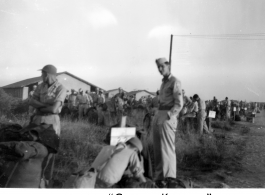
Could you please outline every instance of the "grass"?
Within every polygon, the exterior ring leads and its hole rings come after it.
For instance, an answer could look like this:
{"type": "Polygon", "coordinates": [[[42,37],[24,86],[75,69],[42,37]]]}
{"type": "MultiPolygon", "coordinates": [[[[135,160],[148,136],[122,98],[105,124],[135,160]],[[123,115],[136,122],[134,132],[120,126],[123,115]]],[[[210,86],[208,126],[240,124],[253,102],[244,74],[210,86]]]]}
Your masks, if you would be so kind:
{"type": "MultiPolygon", "coordinates": [[[[219,134],[199,136],[198,134],[194,133],[185,134],[180,130],[176,135],[176,150],[178,165],[178,169],[187,170],[211,171],[223,168],[230,170],[240,170],[240,161],[244,153],[245,139],[239,136],[229,134],[233,129],[233,124],[226,122],[214,121],[212,127],[226,130],[219,134]]],[[[61,120],[61,136],[59,152],[57,155],[54,172],[54,180],[64,182],[70,175],[72,173],[85,167],[89,167],[103,146],[106,145],[103,140],[104,140],[108,132],[109,128],[90,124],[85,121],[76,121],[74,122],[66,118],[61,120]]],[[[15,116],[11,119],[4,116],[1,116],[0,120],[7,122],[11,120],[24,126],[28,123],[28,115],[21,115],[19,116],[15,116]]],[[[148,140],[142,144],[149,146],[151,155],[153,152],[152,131],[147,139],[148,140]]],[[[248,133],[247,129],[243,129],[242,134],[248,133]]],[[[138,125],[141,124],[139,116],[137,120],[138,125]]],[[[129,119],[131,123],[135,120],[129,119]]]]}

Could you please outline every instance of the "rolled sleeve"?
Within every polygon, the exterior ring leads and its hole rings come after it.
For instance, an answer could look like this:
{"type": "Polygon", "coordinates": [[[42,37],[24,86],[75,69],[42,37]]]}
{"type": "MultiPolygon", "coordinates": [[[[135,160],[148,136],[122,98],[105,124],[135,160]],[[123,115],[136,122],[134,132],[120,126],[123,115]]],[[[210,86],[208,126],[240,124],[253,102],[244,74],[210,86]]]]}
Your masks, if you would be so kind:
{"type": "Polygon", "coordinates": [[[61,87],[58,87],[56,92],[56,96],[54,100],[54,102],[59,101],[63,103],[66,97],[67,90],[63,86],[59,86],[61,87]]]}
{"type": "Polygon", "coordinates": [[[32,98],[38,101],[40,101],[40,97],[41,85],[38,85],[32,96],[32,98]]]}
{"type": "Polygon", "coordinates": [[[173,83],[173,91],[174,105],[170,111],[169,110],[169,115],[172,116],[176,116],[181,110],[183,106],[183,100],[182,93],[181,82],[177,80],[173,83]]]}
{"type": "Polygon", "coordinates": [[[135,175],[133,176],[138,176],[140,174],[144,172],[143,167],[142,169],[141,163],[135,151],[130,157],[129,162],[130,166],[129,167],[130,171],[135,175]]]}

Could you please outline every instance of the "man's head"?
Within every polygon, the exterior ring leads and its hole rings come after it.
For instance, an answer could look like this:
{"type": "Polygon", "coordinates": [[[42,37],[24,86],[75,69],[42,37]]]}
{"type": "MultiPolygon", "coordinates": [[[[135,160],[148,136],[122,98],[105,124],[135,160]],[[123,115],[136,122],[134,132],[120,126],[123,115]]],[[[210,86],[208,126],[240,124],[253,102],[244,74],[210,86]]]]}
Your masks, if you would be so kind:
{"type": "Polygon", "coordinates": [[[57,68],[54,66],[49,64],[49,65],[44,66],[41,70],[42,72],[42,78],[44,83],[51,84],[55,82],[56,80],[57,68]]]}
{"type": "Polygon", "coordinates": [[[75,90],[73,89],[71,89],[71,93],[74,94],[75,92],[75,90]]]}
{"type": "Polygon", "coordinates": [[[228,97],[224,98],[227,100],[228,100],[228,97]]]}
{"type": "Polygon", "coordinates": [[[102,94],[104,92],[101,90],[99,90],[99,94],[102,94]]]}
{"type": "Polygon", "coordinates": [[[215,100],[216,98],[214,95],[213,99],[215,100]]]}
{"type": "Polygon", "coordinates": [[[119,91],[120,94],[121,92],[122,94],[123,90],[120,86],[119,91]]]}
{"type": "Polygon", "coordinates": [[[136,149],[140,152],[142,152],[143,148],[143,146],[141,142],[137,137],[134,137],[132,138],[127,141],[126,140],[126,144],[131,146],[136,149]]]}
{"type": "Polygon", "coordinates": [[[79,91],[80,94],[83,94],[83,89],[80,88],[79,91]]]}
{"type": "Polygon", "coordinates": [[[35,84],[33,87],[34,92],[36,90],[37,86],[35,84]]]}
{"type": "Polygon", "coordinates": [[[158,97],[159,93],[159,90],[157,90],[156,94],[158,97]]]}
{"type": "Polygon", "coordinates": [[[193,102],[195,102],[199,100],[199,97],[196,93],[193,97],[193,102]]]}
{"type": "Polygon", "coordinates": [[[169,63],[166,59],[167,58],[160,58],[156,59],[156,62],[158,70],[159,71],[161,75],[165,77],[165,76],[169,76],[171,71],[171,67],[169,63]]]}

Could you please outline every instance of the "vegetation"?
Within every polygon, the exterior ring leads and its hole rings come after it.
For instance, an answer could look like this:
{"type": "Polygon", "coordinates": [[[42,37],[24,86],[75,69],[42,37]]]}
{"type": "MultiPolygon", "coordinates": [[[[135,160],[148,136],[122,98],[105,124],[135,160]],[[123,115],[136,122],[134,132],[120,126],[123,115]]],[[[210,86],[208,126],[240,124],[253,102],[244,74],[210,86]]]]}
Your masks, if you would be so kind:
{"type": "MultiPolygon", "coordinates": [[[[229,170],[240,170],[241,166],[240,161],[244,154],[245,136],[238,136],[238,134],[231,133],[235,128],[231,122],[216,121],[211,124],[216,130],[214,134],[201,136],[194,132],[190,133],[184,133],[181,128],[176,135],[176,151],[178,163],[178,169],[185,170],[190,170],[211,171],[223,168],[229,170]]],[[[59,152],[56,159],[54,175],[54,179],[61,182],[65,181],[71,173],[91,165],[98,153],[105,144],[104,141],[109,129],[108,127],[92,125],[85,121],[74,121],[64,118],[61,122],[61,139],[59,152]]],[[[16,108],[22,105],[25,106],[25,102],[17,102],[5,94],[0,90],[2,99],[1,98],[1,112],[6,114],[0,115],[0,122],[13,122],[18,123],[24,126],[28,124],[29,118],[28,114],[10,114],[10,110],[14,112],[16,108]],[[2,104],[6,107],[2,108],[2,104]]],[[[149,146],[151,154],[153,153],[152,148],[152,131],[147,141],[147,142],[142,143],[149,146]]],[[[248,133],[248,129],[242,129],[239,133],[244,134],[248,133]]],[[[137,120],[141,120],[139,117],[137,120]]],[[[141,122],[137,124],[142,124],[141,122]]]]}

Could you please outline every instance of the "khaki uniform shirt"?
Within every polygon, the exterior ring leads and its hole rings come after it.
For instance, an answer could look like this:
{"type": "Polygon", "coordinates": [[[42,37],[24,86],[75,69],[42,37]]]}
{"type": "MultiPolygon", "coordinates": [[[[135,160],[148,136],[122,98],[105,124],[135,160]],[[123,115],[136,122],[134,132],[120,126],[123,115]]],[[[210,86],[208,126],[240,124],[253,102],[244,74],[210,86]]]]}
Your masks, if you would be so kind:
{"type": "Polygon", "coordinates": [[[98,103],[101,104],[105,103],[105,97],[102,93],[101,95],[98,95],[98,103]]]}
{"type": "Polygon", "coordinates": [[[183,106],[183,99],[182,94],[181,83],[177,78],[172,75],[170,75],[167,80],[163,79],[162,82],[163,80],[160,90],[159,98],[160,102],[160,107],[170,108],[170,112],[167,114],[170,114],[170,116],[177,115],[181,110],[183,106]]]}
{"type": "Polygon", "coordinates": [[[93,101],[91,96],[87,94],[82,94],[84,95],[78,94],[76,100],[78,105],[79,104],[91,104],[93,101]]]}
{"type": "Polygon", "coordinates": [[[103,181],[110,184],[114,184],[118,182],[122,177],[127,167],[128,167],[131,172],[136,176],[144,172],[141,163],[137,154],[135,150],[129,148],[124,144],[119,144],[116,148],[116,150],[122,149],[122,150],[116,153],[110,158],[106,164],[101,170],[98,175],[98,178],[103,181]]]}
{"type": "MultiPolygon", "coordinates": [[[[46,83],[41,83],[36,89],[33,95],[33,99],[34,99],[42,103],[48,104],[48,105],[52,106],[55,102],[59,101],[62,103],[60,107],[58,109],[58,113],[60,113],[66,96],[67,91],[65,87],[60,83],[57,80],[54,84],[49,87],[48,86],[46,83]]],[[[37,114],[41,112],[37,110],[37,114]]]]}
{"type": "Polygon", "coordinates": [[[76,97],[78,97],[74,94],[70,94],[68,99],[68,103],[69,103],[73,106],[77,105],[76,104],[76,97]]]}
{"type": "Polygon", "coordinates": [[[199,99],[198,104],[198,111],[205,110],[206,108],[205,101],[201,99],[199,99]]]}

